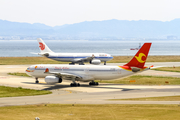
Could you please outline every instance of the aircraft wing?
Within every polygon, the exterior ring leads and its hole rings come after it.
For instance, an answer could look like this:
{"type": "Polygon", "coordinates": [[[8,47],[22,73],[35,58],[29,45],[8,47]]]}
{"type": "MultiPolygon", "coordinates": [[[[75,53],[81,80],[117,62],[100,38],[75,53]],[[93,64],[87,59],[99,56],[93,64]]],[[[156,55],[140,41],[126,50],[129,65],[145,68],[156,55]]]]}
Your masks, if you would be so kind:
{"type": "Polygon", "coordinates": [[[89,57],[78,59],[74,59],[73,63],[74,62],[88,62],[95,58],[95,56],[91,56],[93,57],[89,57]]]}
{"type": "Polygon", "coordinates": [[[47,68],[46,71],[43,73],[53,74],[57,76],[58,77],[69,78],[73,78],[71,79],[75,78],[82,79],[82,77],[78,75],[70,73],[65,73],[53,72],[49,72],[49,70],[47,68]]]}
{"type": "Polygon", "coordinates": [[[37,53],[31,52],[29,53],[34,54],[44,56],[48,57],[49,55],[49,53],[37,53]]]}
{"type": "Polygon", "coordinates": [[[153,69],[162,67],[164,66],[154,66],[156,67],[152,66],[154,67],[150,67],[150,69],[153,69]]]}

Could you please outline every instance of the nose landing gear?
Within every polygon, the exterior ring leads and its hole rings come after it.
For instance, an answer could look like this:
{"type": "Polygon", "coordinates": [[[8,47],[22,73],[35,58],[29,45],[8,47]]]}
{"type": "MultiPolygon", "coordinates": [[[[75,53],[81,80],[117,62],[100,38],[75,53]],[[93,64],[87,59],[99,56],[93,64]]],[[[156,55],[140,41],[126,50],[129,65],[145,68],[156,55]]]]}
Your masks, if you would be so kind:
{"type": "Polygon", "coordinates": [[[35,83],[39,83],[38,79],[37,77],[35,83]]]}

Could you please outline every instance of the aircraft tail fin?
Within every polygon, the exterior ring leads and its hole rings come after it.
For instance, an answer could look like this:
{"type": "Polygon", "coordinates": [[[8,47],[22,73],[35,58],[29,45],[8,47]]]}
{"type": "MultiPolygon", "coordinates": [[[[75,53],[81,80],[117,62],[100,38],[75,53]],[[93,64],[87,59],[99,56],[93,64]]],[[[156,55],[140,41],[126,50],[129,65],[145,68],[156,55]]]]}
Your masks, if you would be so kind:
{"type": "Polygon", "coordinates": [[[150,48],[152,43],[144,43],[144,44],[139,50],[136,54],[131,60],[130,62],[124,65],[125,66],[132,67],[143,68],[147,58],[150,48]]]}
{"type": "Polygon", "coordinates": [[[39,48],[41,53],[51,53],[54,52],[49,49],[49,48],[44,42],[41,38],[37,38],[38,44],[39,44],[39,48]]]}

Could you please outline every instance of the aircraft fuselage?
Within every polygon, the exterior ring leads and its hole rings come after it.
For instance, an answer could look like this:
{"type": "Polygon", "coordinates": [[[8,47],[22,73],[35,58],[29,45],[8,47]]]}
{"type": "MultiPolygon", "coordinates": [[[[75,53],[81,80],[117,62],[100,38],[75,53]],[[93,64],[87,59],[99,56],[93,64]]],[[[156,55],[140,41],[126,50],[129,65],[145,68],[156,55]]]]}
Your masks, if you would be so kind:
{"type": "MultiPolygon", "coordinates": [[[[49,75],[53,75],[52,74],[44,73],[47,68],[48,68],[50,72],[55,73],[67,73],[77,75],[82,77],[81,81],[101,80],[108,80],[115,79],[126,76],[134,74],[136,72],[132,72],[132,70],[124,68],[122,67],[124,66],[96,66],[90,65],[82,66],[76,65],[72,66],[68,65],[46,65],[43,64],[39,65],[35,65],[31,66],[26,70],[27,74],[28,74],[37,78],[43,78],[49,75]]],[[[147,67],[142,70],[149,69],[147,67]]]]}
{"type": "Polygon", "coordinates": [[[103,53],[49,53],[49,56],[46,57],[52,59],[59,61],[70,62],[75,62],[81,60],[79,59],[83,59],[94,56],[94,59],[98,59],[102,61],[102,62],[112,60],[110,59],[114,59],[113,58],[111,55],[103,53]]]}

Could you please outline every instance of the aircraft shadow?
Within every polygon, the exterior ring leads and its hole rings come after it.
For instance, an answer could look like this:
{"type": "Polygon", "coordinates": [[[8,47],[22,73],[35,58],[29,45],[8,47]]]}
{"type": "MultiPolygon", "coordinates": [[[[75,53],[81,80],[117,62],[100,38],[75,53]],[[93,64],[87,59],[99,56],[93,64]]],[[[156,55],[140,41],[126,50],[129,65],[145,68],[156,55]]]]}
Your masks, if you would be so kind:
{"type": "Polygon", "coordinates": [[[41,83],[29,82],[22,82],[20,83],[31,84],[44,85],[48,85],[45,83],[41,83]]]}
{"type": "MultiPolygon", "coordinates": [[[[115,87],[118,85],[126,85],[124,84],[112,84],[104,83],[106,84],[101,83],[97,86],[98,85],[92,86],[91,84],[91,86],[87,84],[88,85],[84,84],[79,85],[81,86],[75,86],[77,87],[81,87],[94,88],[103,89],[101,88],[110,89],[117,89],[115,90],[119,89],[120,90],[121,88],[121,91],[128,91],[137,90],[141,90],[139,89],[131,89],[127,88],[115,87]],[[114,85],[116,86],[113,86],[114,85]]],[[[39,83],[38,84],[33,82],[21,82],[23,83],[28,84],[32,84],[36,85],[34,84],[39,85],[46,85],[46,87],[49,87],[41,90],[53,90],[67,88],[71,88],[71,86],[69,85],[59,84],[51,85],[53,84],[39,83]]]]}
{"type": "MultiPolygon", "coordinates": [[[[101,89],[103,88],[108,89],[113,89],[120,90],[121,88],[121,91],[127,91],[136,90],[140,90],[138,89],[130,89],[128,88],[114,87],[113,86],[111,87],[108,86],[113,84],[107,84],[106,83],[107,87],[105,85],[101,85],[101,84],[97,86],[84,85],[78,86],[81,87],[91,88],[95,88],[98,89],[96,88],[101,89]]],[[[60,84],[62,85],[55,85],[48,88],[42,89],[45,90],[52,90],[66,88],[71,88],[71,86],[69,85],[64,85],[60,84]]],[[[115,85],[117,85],[116,83],[115,85]]]]}

